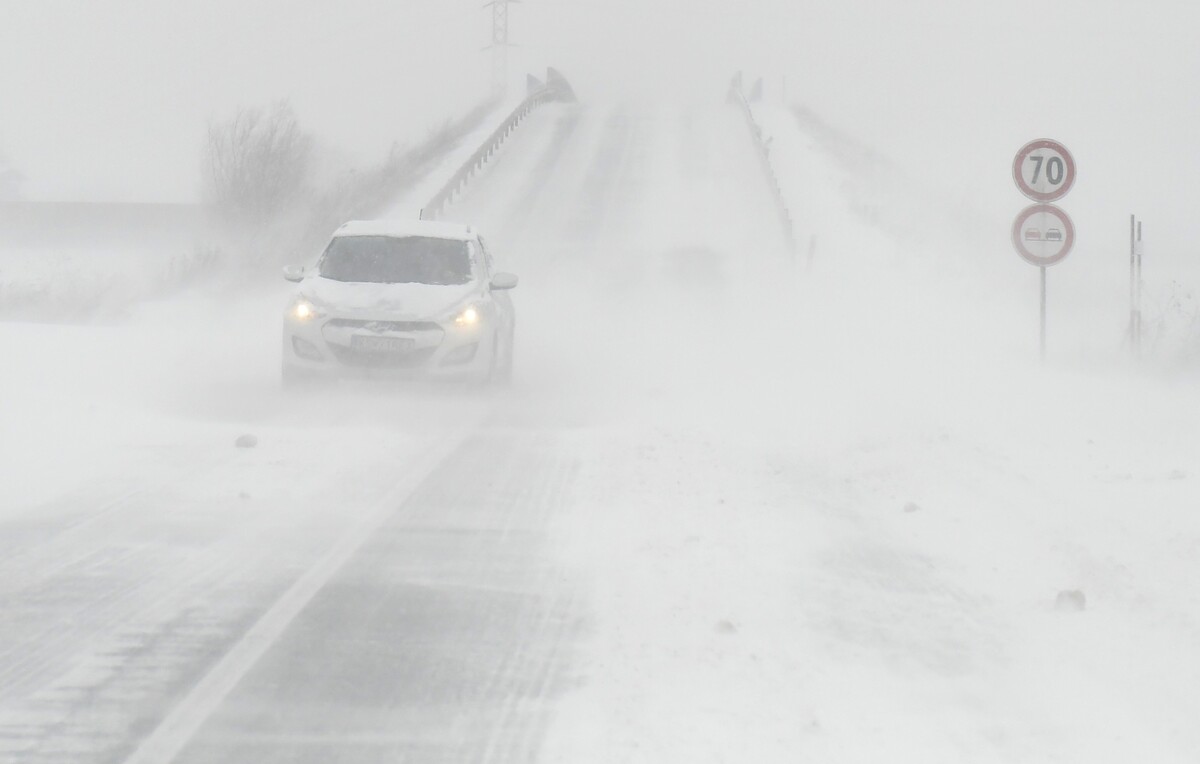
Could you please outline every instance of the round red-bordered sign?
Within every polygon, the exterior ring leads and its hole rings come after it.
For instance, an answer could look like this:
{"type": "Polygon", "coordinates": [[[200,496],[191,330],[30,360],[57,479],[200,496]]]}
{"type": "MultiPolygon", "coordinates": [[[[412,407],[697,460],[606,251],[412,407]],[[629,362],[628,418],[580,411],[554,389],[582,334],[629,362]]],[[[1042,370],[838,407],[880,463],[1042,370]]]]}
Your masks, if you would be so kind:
{"type": "Polygon", "coordinates": [[[1017,253],[1030,264],[1040,267],[1047,267],[1064,260],[1074,246],[1075,234],[1073,222],[1063,210],[1051,204],[1034,204],[1019,213],[1012,227],[1012,240],[1017,253]]]}
{"type": "Polygon", "coordinates": [[[1051,202],[1062,198],[1070,191],[1076,179],[1076,166],[1073,157],[1063,144],[1053,140],[1042,139],[1031,142],[1022,147],[1014,159],[1012,170],[1013,178],[1019,190],[1030,199],[1040,202],[1051,202]]]}

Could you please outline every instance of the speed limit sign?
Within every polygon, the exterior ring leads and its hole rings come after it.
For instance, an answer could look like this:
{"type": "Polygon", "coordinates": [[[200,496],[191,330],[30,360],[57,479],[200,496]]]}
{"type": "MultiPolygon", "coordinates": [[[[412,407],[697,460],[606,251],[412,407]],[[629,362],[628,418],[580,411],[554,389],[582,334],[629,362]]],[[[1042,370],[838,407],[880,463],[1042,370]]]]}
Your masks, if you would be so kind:
{"type": "Polygon", "coordinates": [[[1069,151],[1057,141],[1043,139],[1030,142],[1019,150],[1014,160],[1012,172],[1016,185],[1025,196],[1037,202],[1051,202],[1062,198],[1069,192],[1075,180],[1076,172],[1074,160],[1069,151]]]}

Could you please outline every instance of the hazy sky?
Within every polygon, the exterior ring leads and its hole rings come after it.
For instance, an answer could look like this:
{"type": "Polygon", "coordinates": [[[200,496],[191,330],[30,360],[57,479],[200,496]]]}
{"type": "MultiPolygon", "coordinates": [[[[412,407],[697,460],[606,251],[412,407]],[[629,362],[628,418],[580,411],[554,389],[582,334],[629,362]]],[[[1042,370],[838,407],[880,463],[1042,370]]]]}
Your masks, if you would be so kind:
{"type": "Polygon", "coordinates": [[[365,158],[385,152],[393,139],[415,135],[464,108],[483,94],[486,58],[478,52],[487,33],[478,3],[456,0],[428,2],[361,0],[334,4],[309,0],[47,0],[24,2],[0,1],[7,22],[0,31],[0,150],[28,177],[30,195],[66,198],[189,199],[197,193],[200,142],[208,119],[227,117],[241,105],[259,105],[289,97],[307,127],[335,146],[365,158]]]}
{"type": "MultiPolygon", "coordinates": [[[[1200,113],[1200,48],[1193,40],[1200,18],[1192,3],[1161,1],[1138,6],[1106,0],[974,2],[969,0],[833,1],[774,0],[525,0],[511,9],[515,74],[550,63],[565,70],[586,100],[630,94],[718,98],[734,69],[767,75],[771,92],[811,106],[949,192],[1007,219],[1022,205],[1007,175],[1013,151],[1031,138],[1049,136],[1066,141],[1080,162],[1080,181],[1070,199],[1081,216],[1115,221],[1134,208],[1183,246],[1200,169],[1192,135],[1200,113]]],[[[29,178],[27,193],[36,198],[192,199],[197,194],[200,141],[206,120],[287,96],[304,122],[328,144],[361,161],[380,155],[396,139],[410,139],[481,98],[486,89],[490,16],[475,0],[42,0],[0,0],[0,151],[29,178]]]]}

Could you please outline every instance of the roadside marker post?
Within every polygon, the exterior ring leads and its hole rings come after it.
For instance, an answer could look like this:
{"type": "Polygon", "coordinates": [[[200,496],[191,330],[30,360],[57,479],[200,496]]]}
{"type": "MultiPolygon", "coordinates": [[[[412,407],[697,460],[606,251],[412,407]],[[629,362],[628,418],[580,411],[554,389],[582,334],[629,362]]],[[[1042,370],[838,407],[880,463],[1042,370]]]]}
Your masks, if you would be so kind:
{"type": "Polygon", "coordinates": [[[1142,266],[1143,245],[1142,236],[1142,221],[1136,219],[1136,215],[1130,214],[1130,282],[1129,286],[1130,302],[1129,337],[1131,355],[1135,358],[1140,357],[1142,349],[1143,322],[1142,307],[1143,289],[1142,266]]]}
{"type": "Polygon", "coordinates": [[[1142,258],[1143,252],[1142,229],[1142,221],[1137,221],[1136,244],[1135,248],[1136,256],[1137,286],[1137,320],[1138,342],[1138,354],[1141,355],[1142,351],[1143,329],[1143,291],[1144,283],[1142,273],[1142,258]]]}

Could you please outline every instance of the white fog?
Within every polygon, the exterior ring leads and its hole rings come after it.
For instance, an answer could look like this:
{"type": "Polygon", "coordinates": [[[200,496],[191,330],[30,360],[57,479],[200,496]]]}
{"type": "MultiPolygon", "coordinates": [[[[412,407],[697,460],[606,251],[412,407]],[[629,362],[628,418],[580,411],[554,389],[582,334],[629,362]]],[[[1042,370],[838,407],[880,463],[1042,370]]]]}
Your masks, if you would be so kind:
{"type": "Polygon", "coordinates": [[[506,69],[490,46],[496,9],[463,0],[72,2],[0,3],[0,763],[153,764],[215,762],[1194,762],[1200,759],[1200,441],[1200,220],[1189,207],[1200,194],[1197,10],[1180,2],[869,2],[509,0],[506,69]],[[1131,291],[1130,215],[1142,224],[1140,285],[1131,291]],[[1045,347],[1038,301],[1045,277],[1045,347]]]}

